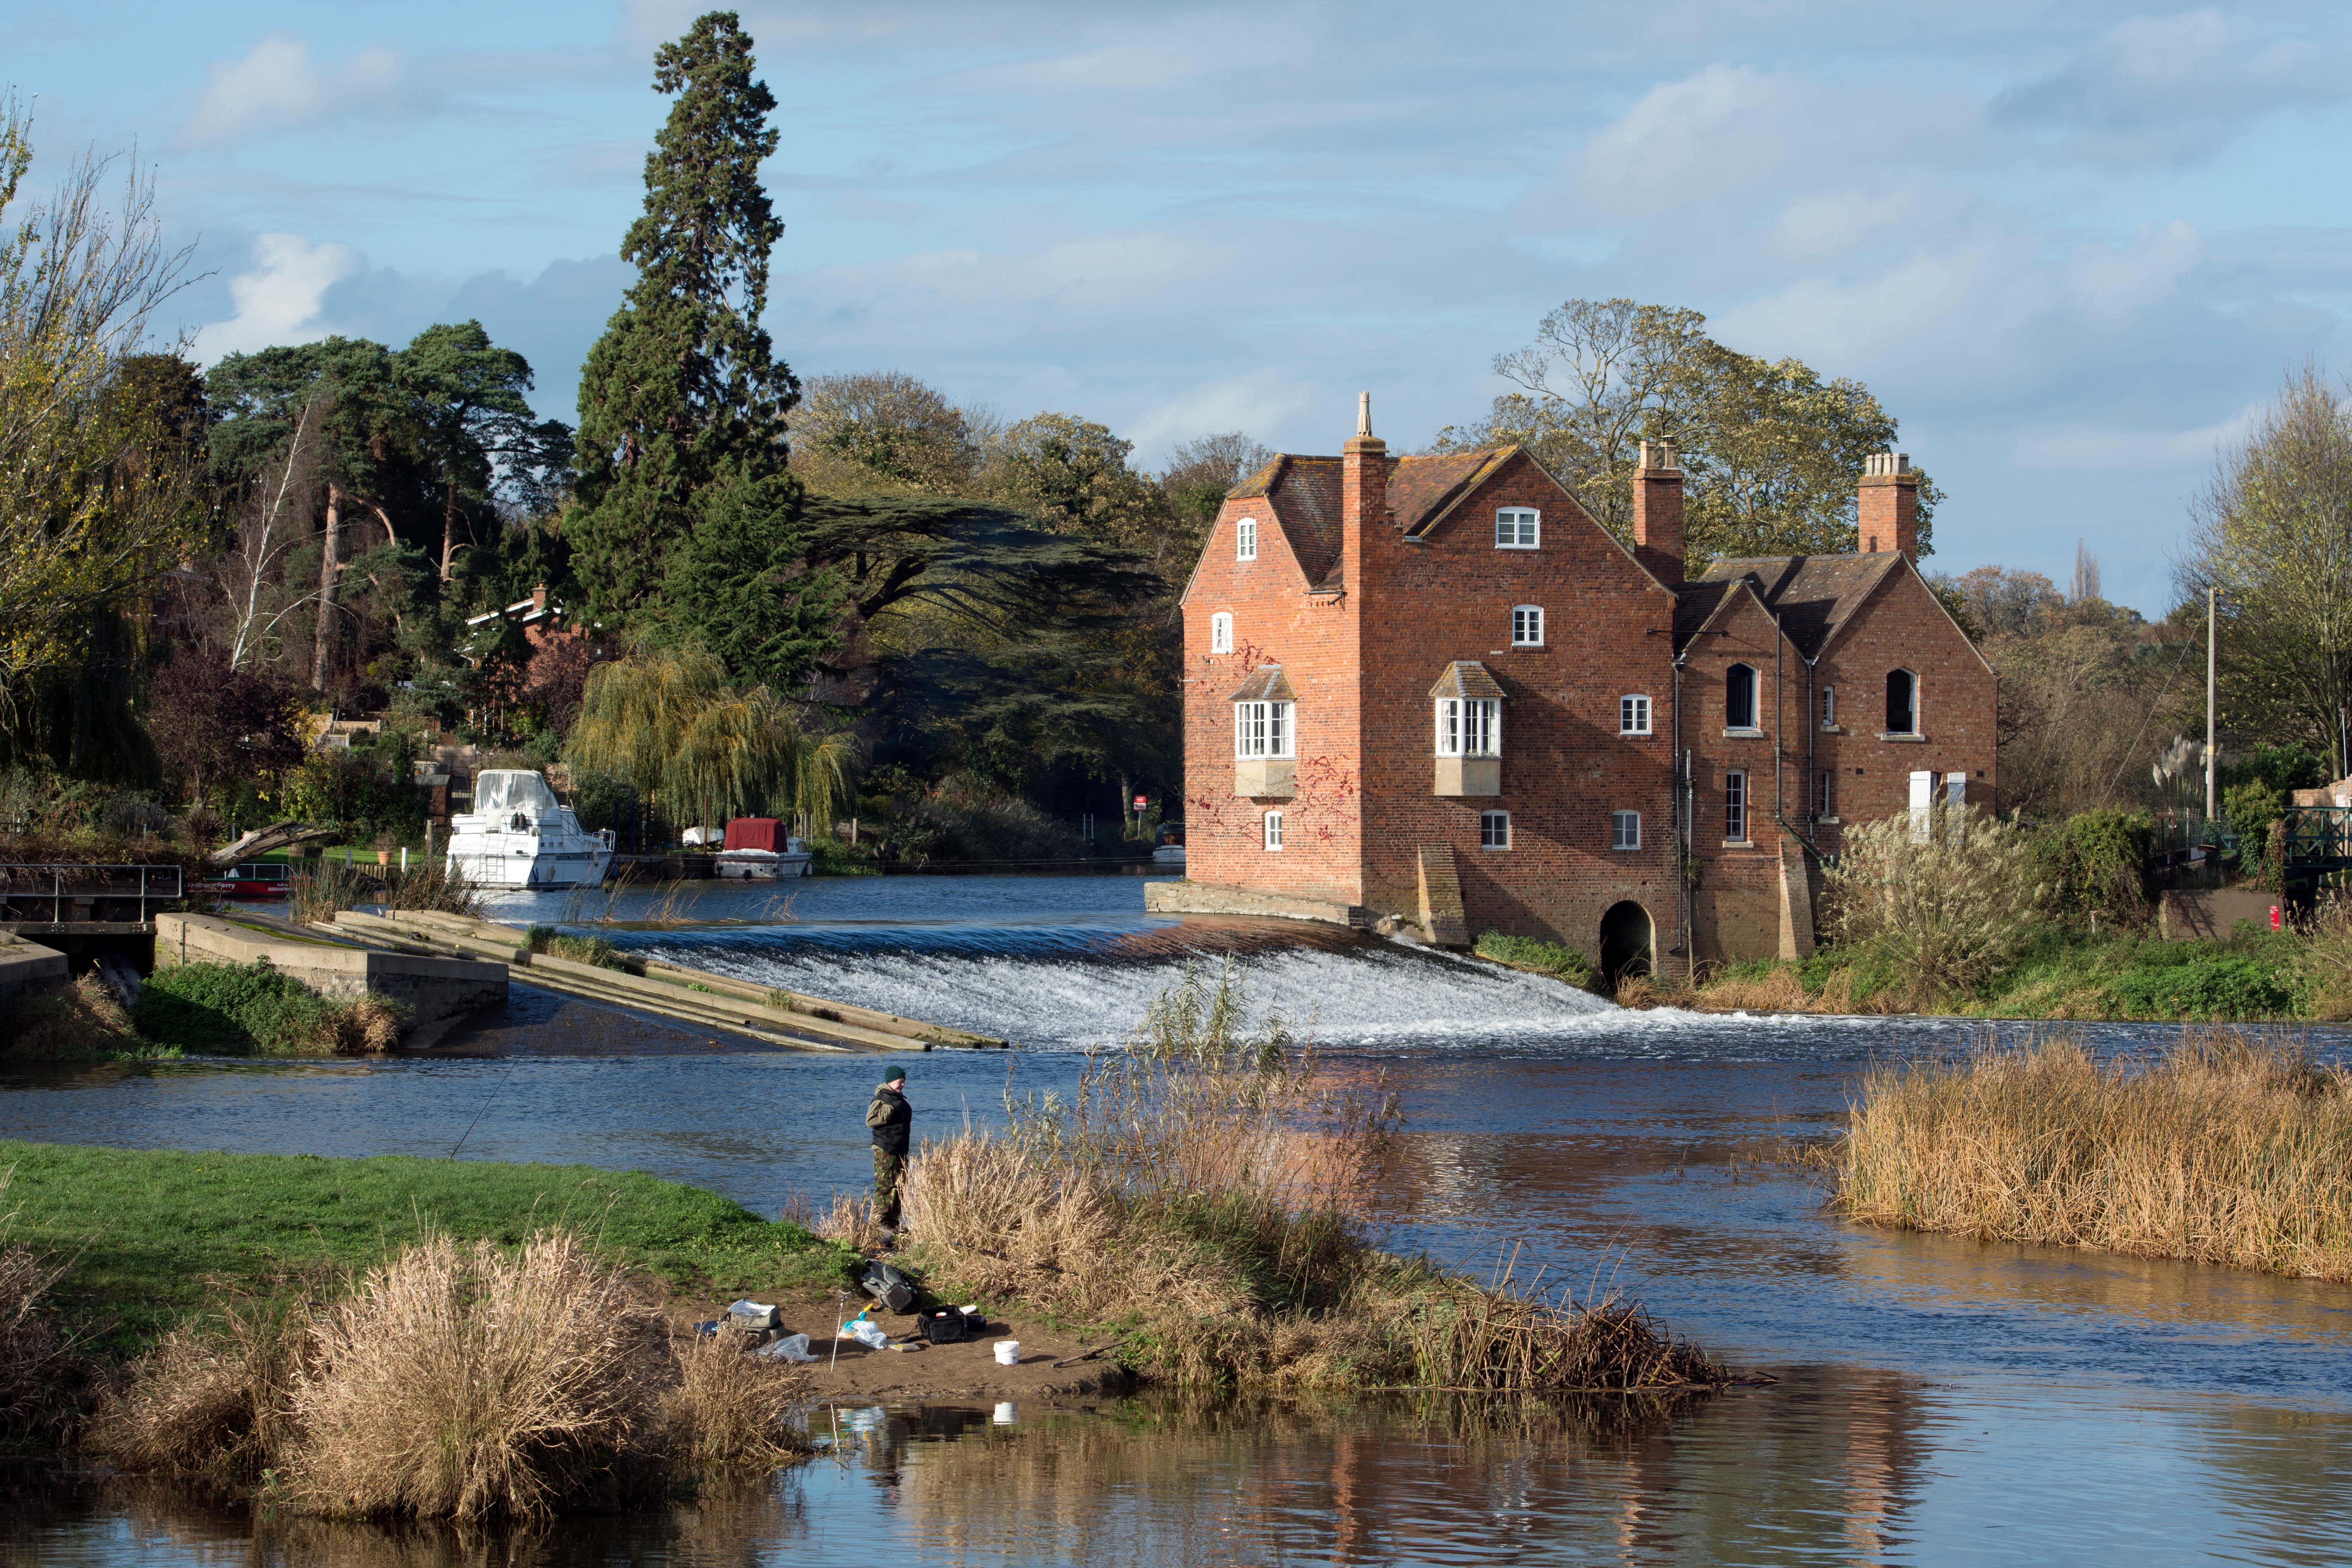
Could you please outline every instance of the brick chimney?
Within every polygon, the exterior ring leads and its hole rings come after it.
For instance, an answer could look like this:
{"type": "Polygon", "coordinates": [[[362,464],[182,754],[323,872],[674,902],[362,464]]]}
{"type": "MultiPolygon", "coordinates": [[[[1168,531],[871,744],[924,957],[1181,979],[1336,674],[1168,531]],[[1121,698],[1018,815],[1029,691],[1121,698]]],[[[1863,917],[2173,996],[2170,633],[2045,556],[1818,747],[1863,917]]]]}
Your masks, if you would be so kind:
{"type": "Polygon", "coordinates": [[[1886,452],[1867,455],[1864,474],[1859,482],[1858,509],[1859,550],[1865,553],[1898,551],[1916,564],[1917,557],[1917,472],[1910,468],[1906,453],[1886,452]]]}
{"type": "Polygon", "coordinates": [[[1360,393],[1358,430],[1344,445],[1341,504],[1343,581],[1348,592],[1361,592],[1365,585],[1367,531],[1385,525],[1389,510],[1387,498],[1388,463],[1386,444],[1370,432],[1369,392],[1360,393]]]}
{"type": "Polygon", "coordinates": [[[1669,586],[1681,584],[1686,571],[1684,525],[1683,475],[1671,440],[1646,440],[1640,442],[1638,463],[1633,477],[1632,518],[1635,556],[1646,569],[1669,586]]]}

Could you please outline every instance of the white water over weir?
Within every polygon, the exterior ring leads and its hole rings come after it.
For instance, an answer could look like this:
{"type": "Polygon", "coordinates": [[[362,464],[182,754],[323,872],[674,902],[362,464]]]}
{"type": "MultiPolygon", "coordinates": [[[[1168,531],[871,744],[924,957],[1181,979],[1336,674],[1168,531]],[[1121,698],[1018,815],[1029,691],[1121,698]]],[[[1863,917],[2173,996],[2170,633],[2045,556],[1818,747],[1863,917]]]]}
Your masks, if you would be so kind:
{"type": "Polygon", "coordinates": [[[1169,954],[1143,962],[1108,962],[1063,952],[1032,953],[853,951],[740,941],[719,944],[654,942],[644,948],[730,975],[1003,1037],[1021,1046],[1069,1048],[1125,1041],[1152,1000],[1179,982],[1188,963],[1212,976],[1227,962],[1244,977],[1253,1020],[1276,1013],[1298,1035],[1327,1046],[1355,1047],[1453,1040],[1489,1041],[1628,1023],[1641,1016],[1560,982],[1494,964],[1381,943],[1276,949],[1226,956],[1169,954]]]}

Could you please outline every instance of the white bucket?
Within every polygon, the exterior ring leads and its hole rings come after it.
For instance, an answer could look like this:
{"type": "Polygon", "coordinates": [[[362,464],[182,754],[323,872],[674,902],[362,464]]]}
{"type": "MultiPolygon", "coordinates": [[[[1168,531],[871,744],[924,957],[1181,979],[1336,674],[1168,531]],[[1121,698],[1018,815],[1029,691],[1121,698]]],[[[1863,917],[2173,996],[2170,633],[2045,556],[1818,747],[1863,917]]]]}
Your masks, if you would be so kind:
{"type": "Polygon", "coordinates": [[[1011,1366],[1017,1364],[1020,1358],[1020,1341],[1001,1341],[993,1342],[993,1350],[996,1362],[999,1365],[1011,1366]]]}
{"type": "Polygon", "coordinates": [[[1013,1402],[998,1402],[994,1407],[992,1424],[999,1426],[1012,1426],[1017,1424],[1017,1407],[1013,1402]]]}

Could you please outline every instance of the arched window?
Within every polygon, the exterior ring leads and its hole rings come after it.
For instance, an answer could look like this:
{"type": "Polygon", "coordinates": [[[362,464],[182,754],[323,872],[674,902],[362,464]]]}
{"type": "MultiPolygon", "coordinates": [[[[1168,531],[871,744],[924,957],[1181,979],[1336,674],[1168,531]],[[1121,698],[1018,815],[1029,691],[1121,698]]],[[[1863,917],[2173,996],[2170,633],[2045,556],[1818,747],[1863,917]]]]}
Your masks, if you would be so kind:
{"type": "Polygon", "coordinates": [[[1752,730],[1757,728],[1757,672],[1753,668],[1741,664],[1733,664],[1726,674],[1726,728],[1733,730],[1752,730]]]}
{"type": "Polygon", "coordinates": [[[1907,670],[1896,669],[1889,672],[1886,679],[1885,727],[1888,734],[1918,734],[1917,692],[1916,676],[1907,670]]]}
{"type": "Polygon", "coordinates": [[[1234,616],[1229,613],[1218,613],[1212,616],[1210,625],[1210,651],[1213,654],[1230,654],[1233,650],[1234,616]]]}

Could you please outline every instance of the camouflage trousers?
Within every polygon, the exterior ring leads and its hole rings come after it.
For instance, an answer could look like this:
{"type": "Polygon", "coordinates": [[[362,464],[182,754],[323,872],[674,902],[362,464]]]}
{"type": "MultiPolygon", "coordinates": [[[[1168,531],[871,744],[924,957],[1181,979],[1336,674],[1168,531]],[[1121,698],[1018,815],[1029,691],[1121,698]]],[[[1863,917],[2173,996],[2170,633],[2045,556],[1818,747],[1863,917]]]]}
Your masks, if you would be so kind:
{"type": "Polygon", "coordinates": [[[887,1229],[896,1230],[899,1223],[899,1190],[906,1164],[906,1155],[888,1152],[877,1146],[873,1150],[874,1168],[874,1209],[877,1223],[887,1229]]]}

